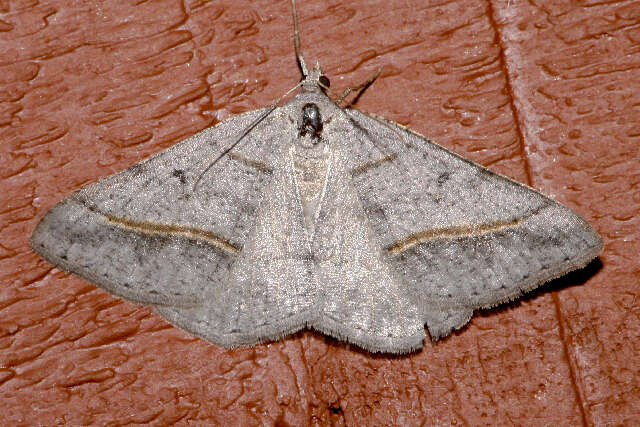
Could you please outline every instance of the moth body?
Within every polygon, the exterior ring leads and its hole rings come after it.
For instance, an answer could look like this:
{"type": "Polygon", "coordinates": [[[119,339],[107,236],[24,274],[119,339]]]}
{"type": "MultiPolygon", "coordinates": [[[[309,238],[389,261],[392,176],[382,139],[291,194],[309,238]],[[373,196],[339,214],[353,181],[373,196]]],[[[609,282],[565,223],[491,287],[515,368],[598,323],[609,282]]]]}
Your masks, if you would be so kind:
{"type": "Polygon", "coordinates": [[[406,353],[422,347],[426,326],[432,339],[443,338],[468,323],[474,311],[510,301],[548,281],[588,264],[603,248],[599,236],[578,214],[530,188],[494,173],[443,148],[424,137],[396,123],[343,107],[330,99],[329,82],[318,66],[308,71],[300,52],[295,19],[296,50],[302,75],[298,94],[288,102],[242,114],[205,130],[140,163],[78,191],[54,206],[33,232],[31,247],[52,263],[81,276],[116,295],[138,303],[152,305],[166,320],[215,344],[232,347],[279,339],[306,326],[374,352],[406,353]]]}

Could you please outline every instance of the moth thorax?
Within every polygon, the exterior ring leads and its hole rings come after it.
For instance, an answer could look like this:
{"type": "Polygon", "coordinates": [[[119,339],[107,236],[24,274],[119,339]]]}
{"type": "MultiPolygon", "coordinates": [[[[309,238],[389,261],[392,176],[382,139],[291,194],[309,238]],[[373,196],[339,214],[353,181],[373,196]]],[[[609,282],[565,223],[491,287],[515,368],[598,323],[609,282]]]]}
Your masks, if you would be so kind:
{"type": "Polygon", "coordinates": [[[318,106],[313,103],[307,103],[302,108],[302,119],[299,132],[300,132],[300,136],[310,135],[314,141],[319,142],[323,127],[322,118],[318,106]]]}

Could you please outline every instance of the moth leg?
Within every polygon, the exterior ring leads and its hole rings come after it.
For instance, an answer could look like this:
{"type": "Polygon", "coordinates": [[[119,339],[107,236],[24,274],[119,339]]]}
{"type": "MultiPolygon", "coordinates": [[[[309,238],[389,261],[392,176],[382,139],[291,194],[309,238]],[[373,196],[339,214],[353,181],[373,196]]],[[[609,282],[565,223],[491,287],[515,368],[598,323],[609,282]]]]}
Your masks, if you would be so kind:
{"type": "Polygon", "coordinates": [[[363,93],[381,74],[382,68],[379,68],[376,73],[364,82],[354,87],[350,87],[346,88],[341,96],[336,100],[336,104],[341,104],[350,93],[354,91],[358,91],[358,93],[354,99],[350,102],[343,106],[342,108],[348,108],[354,105],[359,99],[363,93]]]}

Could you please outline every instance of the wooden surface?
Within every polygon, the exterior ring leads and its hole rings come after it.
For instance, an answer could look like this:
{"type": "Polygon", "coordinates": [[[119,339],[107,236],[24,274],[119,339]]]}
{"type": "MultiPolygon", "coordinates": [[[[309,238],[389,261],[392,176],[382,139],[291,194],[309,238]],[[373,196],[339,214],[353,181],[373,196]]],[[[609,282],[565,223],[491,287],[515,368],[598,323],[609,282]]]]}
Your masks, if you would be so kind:
{"type": "Polygon", "coordinates": [[[320,61],[335,90],[362,82],[383,65],[383,72],[357,106],[408,126],[471,159],[536,188],[575,209],[604,237],[605,249],[599,260],[586,270],[557,281],[516,304],[475,315],[469,327],[408,357],[373,356],[310,331],[254,348],[225,351],[166,324],[150,309],[127,303],[49,265],[29,249],[27,242],[35,224],[52,205],[81,187],[127,167],[228,116],[269,104],[300,80],[293,56],[289,1],[173,0],[140,1],[0,0],[0,409],[6,425],[205,425],[631,425],[640,423],[640,74],[640,4],[636,1],[551,1],[499,0],[417,1],[302,1],[298,4],[303,50],[309,64],[320,61]]]}

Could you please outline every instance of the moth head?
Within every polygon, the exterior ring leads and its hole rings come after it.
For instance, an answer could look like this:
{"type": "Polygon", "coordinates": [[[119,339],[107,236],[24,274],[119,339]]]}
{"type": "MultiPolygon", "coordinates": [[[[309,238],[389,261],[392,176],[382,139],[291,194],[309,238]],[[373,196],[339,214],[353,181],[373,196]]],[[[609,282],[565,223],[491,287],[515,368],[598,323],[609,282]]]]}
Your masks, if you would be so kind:
{"type": "Polygon", "coordinates": [[[302,92],[318,92],[320,91],[325,92],[330,86],[330,82],[328,78],[324,75],[318,62],[316,65],[308,74],[303,76],[301,80],[302,84],[301,88],[302,92]]]}

